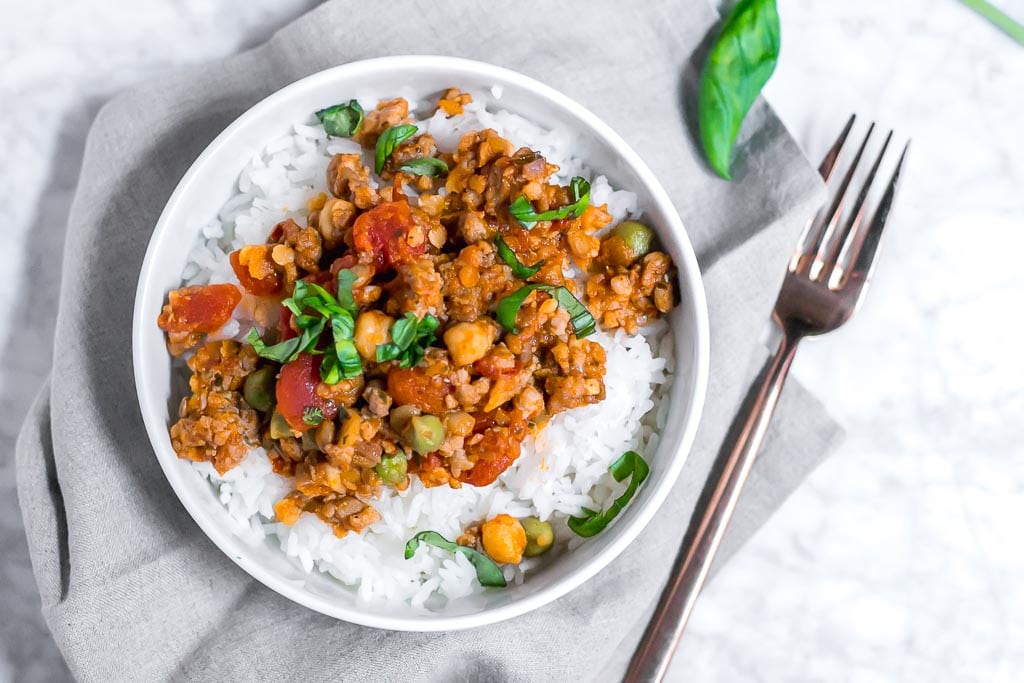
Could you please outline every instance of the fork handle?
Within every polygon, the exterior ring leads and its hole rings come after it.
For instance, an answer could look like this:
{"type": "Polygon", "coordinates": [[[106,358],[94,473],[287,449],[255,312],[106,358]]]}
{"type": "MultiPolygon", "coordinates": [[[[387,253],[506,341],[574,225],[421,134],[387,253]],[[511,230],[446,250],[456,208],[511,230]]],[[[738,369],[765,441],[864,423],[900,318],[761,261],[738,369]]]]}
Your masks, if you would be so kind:
{"type": "Polygon", "coordinates": [[[799,336],[784,332],[782,341],[776,353],[769,359],[760,375],[761,383],[742,420],[737,439],[721,466],[719,477],[710,496],[699,501],[691,520],[687,536],[693,542],[683,544],[650,622],[632,658],[624,678],[625,683],[662,681],[700,591],[710,571],[713,561],[772,418],[799,341],[799,336]]]}

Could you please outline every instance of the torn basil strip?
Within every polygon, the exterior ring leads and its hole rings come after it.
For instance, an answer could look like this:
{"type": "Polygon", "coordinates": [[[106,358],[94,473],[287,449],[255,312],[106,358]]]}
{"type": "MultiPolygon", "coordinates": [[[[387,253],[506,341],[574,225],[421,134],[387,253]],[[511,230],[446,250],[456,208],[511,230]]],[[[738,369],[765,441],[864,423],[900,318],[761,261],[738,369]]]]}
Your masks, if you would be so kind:
{"type": "Polygon", "coordinates": [[[567,524],[574,533],[583,537],[591,537],[603,531],[607,526],[626,506],[635,495],[641,483],[645,480],[649,473],[649,466],[643,458],[635,451],[627,451],[609,466],[609,471],[617,482],[621,482],[629,476],[630,481],[622,495],[615,499],[609,508],[603,512],[584,509],[582,515],[570,517],[567,524]]]}
{"type": "Polygon", "coordinates": [[[415,135],[418,130],[417,126],[410,124],[402,124],[402,125],[391,127],[385,130],[380,136],[377,141],[375,151],[375,170],[377,174],[381,173],[387,160],[394,151],[396,147],[410,138],[415,135]]]}
{"type": "Polygon", "coordinates": [[[448,172],[448,166],[442,159],[431,157],[423,157],[411,160],[399,167],[400,171],[420,176],[435,177],[448,172]]]}
{"type": "Polygon", "coordinates": [[[500,234],[495,239],[495,243],[499,257],[511,268],[514,276],[521,279],[526,279],[534,275],[544,263],[543,259],[531,266],[527,266],[521,262],[513,251],[504,240],[500,234]]]}
{"type": "Polygon", "coordinates": [[[596,330],[596,322],[589,310],[565,287],[539,283],[533,283],[525,285],[500,301],[497,306],[496,317],[499,324],[510,333],[517,334],[516,321],[520,308],[527,297],[534,291],[542,291],[550,295],[569,313],[575,335],[578,339],[588,336],[596,330]]]}
{"type": "Polygon", "coordinates": [[[356,99],[352,99],[348,103],[338,104],[315,112],[316,117],[320,121],[328,135],[336,137],[351,137],[357,133],[364,119],[364,111],[356,99]]]}
{"type": "Polygon", "coordinates": [[[536,213],[531,203],[526,197],[521,195],[509,205],[509,214],[529,230],[536,222],[543,221],[559,220],[571,217],[576,218],[582,214],[589,204],[591,187],[589,182],[578,176],[571,179],[569,189],[573,202],[566,206],[540,213],[536,213]]]}
{"type": "Polygon", "coordinates": [[[413,557],[421,542],[450,552],[463,554],[475,568],[478,580],[483,587],[506,587],[506,581],[500,567],[490,558],[484,554],[472,548],[453,543],[437,532],[433,531],[424,531],[418,533],[407,542],[404,554],[405,560],[413,557]]]}

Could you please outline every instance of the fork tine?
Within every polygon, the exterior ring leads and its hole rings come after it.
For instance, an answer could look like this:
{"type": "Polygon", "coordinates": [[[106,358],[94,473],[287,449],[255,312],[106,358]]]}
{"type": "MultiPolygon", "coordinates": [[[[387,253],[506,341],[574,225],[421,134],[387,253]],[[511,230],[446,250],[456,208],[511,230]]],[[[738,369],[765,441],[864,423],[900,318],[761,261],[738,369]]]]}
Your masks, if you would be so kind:
{"type": "Polygon", "coordinates": [[[834,233],[845,202],[848,188],[876,125],[872,122],[846,174],[843,178],[833,200],[828,212],[821,218],[816,237],[808,246],[805,255],[813,258],[810,268],[809,276],[812,280],[816,279],[821,270],[823,263],[824,252],[834,233]]]}
{"type": "MultiPolygon", "coordinates": [[[[831,178],[834,169],[856,118],[855,112],[849,118],[833,145],[826,154],[819,166],[819,174],[827,184],[831,178]]],[[[807,222],[797,242],[797,246],[791,259],[789,266],[790,271],[796,271],[806,251],[805,245],[814,225],[816,216],[812,216],[807,222]]]]}
{"type": "Polygon", "coordinates": [[[887,135],[866,178],[865,178],[852,210],[852,214],[845,224],[839,231],[835,239],[829,244],[822,245],[826,250],[823,260],[824,265],[821,276],[823,280],[827,280],[836,266],[837,260],[841,252],[849,241],[856,238],[858,229],[863,218],[865,201],[881,164],[893,135],[894,131],[890,130],[887,135]]]}
{"type": "Polygon", "coordinates": [[[858,231],[860,234],[848,240],[839,256],[839,263],[849,263],[848,276],[844,278],[844,269],[840,266],[835,269],[829,279],[829,287],[836,290],[850,278],[857,278],[862,288],[872,276],[876,253],[880,243],[884,229],[896,198],[902,173],[910,148],[909,139],[904,147],[884,193],[867,229],[858,231]]]}
{"type": "Polygon", "coordinates": [[[819,167],[819,173],[826,183],[830,180],[834,167],[840,156],[841,151],[856,119],[856,113],[851,115],[840,134],[833,145],[823,159],[819,167]]]}

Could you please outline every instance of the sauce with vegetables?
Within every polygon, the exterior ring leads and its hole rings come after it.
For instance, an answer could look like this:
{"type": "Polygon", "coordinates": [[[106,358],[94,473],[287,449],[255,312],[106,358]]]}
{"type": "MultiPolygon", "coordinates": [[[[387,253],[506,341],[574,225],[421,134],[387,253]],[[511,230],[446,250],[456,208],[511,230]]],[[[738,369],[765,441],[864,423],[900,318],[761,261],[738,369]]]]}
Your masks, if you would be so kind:
{"type": "MultiPolygon", "coordinates": [[[[265,244],[247,245],[229,255],[238,283],[187,287],[171,292],[158,321],[173,355],[189,354],[190,388],[170,433],[180,458],[211,462],[221,474],[245,459],[248,450],[262,445],[278,473],[294,478],[294,489],[274,506],[278,520],[291,525],[305,512],[317,515],[339,536],[364,529],[379,518],[372,501],[387,487],[404,490],[415,476],[426,486],[487,486],[518,459],[522,441],[554,414],[601,401],[605,395],[605,348],[588,338],[597,326],[634,333],[671,309],[675,302],[673,268],[649,227],[631,220],[614,227],[606,207],[590,203],[590,184],[580,177],[563,186],[551,178],[559,170],[534,150],[517,148],[490,129],[466,132],[453,152],[439,152],[434,139],[411,126],[407,102],[399,97],[364,113],[355,101],[316,113],[330,134],[350,136],[364,147],[365,154],[335,154],[327,170],[328,194],[312,199],[304,225],[290,218],[273,227],[265,244]],[[261,323],[242,340],[207,340],[227,324],[240,303],[261,323]]],[[[553,541],[552,525],[534,518],[519,520],[501,515],[482,524],[475,545],[496,562],[515,562],[547,552],[553,541]]],[[[459,113],[470,97],[454,89],[445,93],[438,105],[449,116],[459,113]]],[[[469,553],[463,546],[425,535],[424,542],[469,553]]],[[[486,559],[466,554],[480,569],[486,559]]]]}

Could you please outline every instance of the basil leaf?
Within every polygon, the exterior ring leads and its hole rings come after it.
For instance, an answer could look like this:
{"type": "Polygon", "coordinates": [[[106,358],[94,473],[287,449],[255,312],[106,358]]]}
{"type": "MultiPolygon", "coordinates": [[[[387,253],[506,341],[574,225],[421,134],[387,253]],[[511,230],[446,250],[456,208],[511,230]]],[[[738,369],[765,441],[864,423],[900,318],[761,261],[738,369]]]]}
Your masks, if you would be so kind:
{"type": "Polygon", "coordinates": [[[325,130],[329,135],[337,137],[350,137],[357,133],[364,119],[364,111],[356,99],[352,99],[348,103],[335,105],[318,111],[314,114],[323,125],[325,130]]]}
{"type": "Polygon", "coordinates": [[[410,368],[416,365],[424,357],[426,348],[435,341],[434,333],[439,325],[437,318],[430,314],[426,314],[422,320],[417,320],[416,315],[408,311],[403,317],[393,323],[390,332],[393,341],[378,345],[376,349],[376,362],[385,362],[398,359],[400,368],[410,368]]]}
{"type": "Polygon", "coordinates": [[[329,354],[325,354],[320,367],[320,375],[323,382],[330,385],[336,384],[342,379],[341,372],[341,368],[336,355],[329,354]]]}
{"type": "Polygon", "coordinates": [[[306,406],[303,410],[302,419],[305,424],[314,425],[318,425],[324,421],[324,415],[321,408],[314,406],[306,406]]]}
{"type": "Polygon", "coordinates": [[[283,363],[289,362],[298,356],[300,345],[300,337],[294,337],[274,345],[268,346],[264,343],[256,329],[252,328],[245,339],[253,348],[259,356],[276,362],[283,363]]]}
{"type": "Polygon", "coordinates": [[[548,293],[569,313],[575,335],[578,339],[588,336],[596,330],[596,322],[589,310],[565,287],[539,283],[532,283],[523,286],[499,302],[497,307],[496,314],[497,321],[509,332],[513,334],[519,333],[515,326],[518,313],[523,303],[532,291],[538,290],[548,293]]]}
{"type": "Polygon", "coordinates": [[[565,287],[557,287],[551,293],[561,306],[569,313],[575,336],[579,340],[595,332],[596,322],[589,310],[565,287]]]}
{"type": "Polygon", "coordinates": [[[1004,32],[1018,43],[1024,46],[1024,25],[1017,22],[986,0],[960,0],[963,4],[979,14],[993,25],[1004,32]]]}
{"type": "Polygon", "coordinates": [[[573,203],[561,208],[540,213],[535,212],[531,203],[522,195],[510,204],[509,209],[510,215],[518,220],[525,228],[529,229],[537,222],[564,219],[570,217],[575,218],[580,216],[589,204],[591,185],[584,178],[576,176],[570,182],[570,193],[573,199],[573,203]]]}
{"type": "Polygon", "coordinates": [[[584,515],[570,517],[567,524],[572,531],[583,537],[591,537],[602,531],[625,507],[633,497],[641,484],[649,474],[649,466],[639,454],[634,451],[627,451],[609,466],[609,470],[616,482],[622,482],[626,477],[630,477],[630,481],[622,495],[618,497],[606,511],[600,513],[584,508],[584,515]]]}
{"type": "Polygon", "coordinates": [[[417,338],[421,339],[435,332],[439,326],[439,322],[436,317],[428,313],[419,321],[416,328],[417,338]]]}
{"type": "Polygon", "coordinates": [[[775,69],[780,49],[780,27],[775,0],[740,0],[723,24],[722,29],[705,62],[701,78],[699,98],[699,112],[701,140],[710,165],[722,178],[730,179],[730,158],[741,125],[748,111],[775,69]]]}
{"type": "Polygon", "coordinates": [[[414,313],[408,312],[393,324],[390,330],[392,341],[397,347],[403,350],[407,348],[415,339],[418,320],[414,313]]]}
{"type": "Polygon", "coordinates": [[[500,325],[512,334],[518,334],[516,327],[516,321],[518,313],[523,303],[529,294],[535,290],[545,287],[545,285],[538,283],[525,285],[499,301],[496,311],[496,318],[500,325]]]}
{"type": "Polygon", "coordinates": [[[331,318],[331,325],[333,338],[337,341],[340,340],[351,340],[354,336],[354,322],[352,317],[347,311],[343,311],[331,318]]]}
{"type": "Polygon", "coordinates": [[[527,279],[536,273],[545,262],[542,260],[531,266],[526,266],[520,261],[516,255],[499,234],[495,239],[495,243],[499,257],[511,268],[514,276],[521,279],[527,279]]]}
{"type": "Polygon", "coordinates": [[[423,157],[411,160],[401,166],[399,170],[405,172],[420,176],[436,177],[443,173],[447,173],[449,169],[447,164],[442,160],[438,158],[428,157],[423,157]]]}
{"type": "Polygon", "coordinates": [[[350,379],[359,376],[363,371],[361,358],[352,340],[342,340],[335,343],[335,352],[342,377],[350,379]]]}
{"type": "Polygon", "coordinates": [[[412,559],[421,542],[453,553],[457,552],[462,554],[469,560],[476,570],[478,580],[483,587],[506,587],[506,581],[499,566],[491,559],[473,548],[459,545],[448,540],[435,531],[424,531],[418,533],[406,543],[404,555],[405,559],[412,559]]]}
{"type": "Polygon", "coordinates": [[[355,273],[348,269],[342,269],[338,272],[337,281],[338,301],[340,306],[347,310],[354,317],[358,311],[358,306],[354,300],[353,289],[353,285],[356,279],[355,273]]]}
{"type": "Polygon", "coordinates": [[[412,137],[418,130],[417,126],[410,124],[402,124],[402,125],[391,127],[385,130],[378,139],[375,150],[375,170],[377,174],[381,173],[387,160],[398,145],[412,137]]]}

